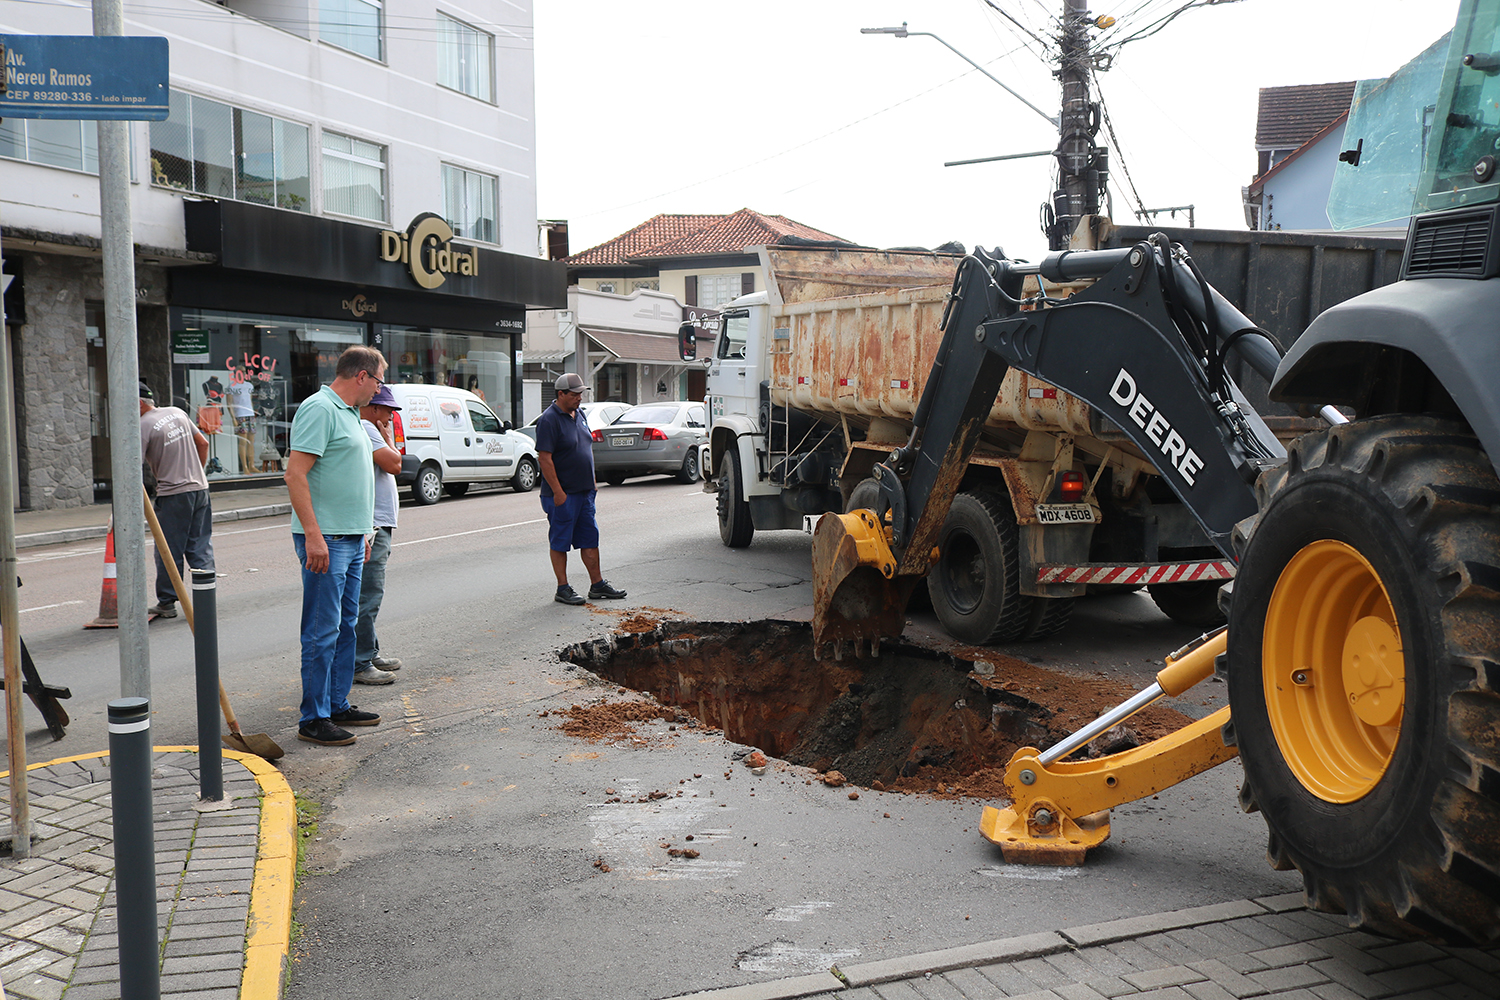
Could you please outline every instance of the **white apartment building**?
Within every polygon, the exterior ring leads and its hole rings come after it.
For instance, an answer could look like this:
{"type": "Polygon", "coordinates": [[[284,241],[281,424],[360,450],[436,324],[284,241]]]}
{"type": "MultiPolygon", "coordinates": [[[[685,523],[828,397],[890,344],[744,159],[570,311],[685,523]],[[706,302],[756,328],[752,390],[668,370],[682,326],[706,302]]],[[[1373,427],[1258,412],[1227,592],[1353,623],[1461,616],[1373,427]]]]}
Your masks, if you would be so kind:
{"type": "MultiPolygon", "coordinates": [[[[279,478],[295,406],[332,378],[332,363],[350,343],[372,344],[386,353],[392,382],[439,382],[479,391],[502,418],[520,421],[519,353],[527,309],[565,306],[565,268],[537,256],[532,8],[528,0],[125,0],[125,33],[169,40],[171,116],[163,122],[130,122],[130,164],[140,371],[159,399],[185,408],[211,437],[210,479],[279,478]]],[[[93,121],[0,120],[0,247],[12,284],[6,295],[6,327],[15,360],[20,506],[31,509],[92,503],[110,482],[96,141],[93,121]]],[[[90,34],[91,5],[73,0],[36,3],[0,3],[0,34],[90,34]]]]}

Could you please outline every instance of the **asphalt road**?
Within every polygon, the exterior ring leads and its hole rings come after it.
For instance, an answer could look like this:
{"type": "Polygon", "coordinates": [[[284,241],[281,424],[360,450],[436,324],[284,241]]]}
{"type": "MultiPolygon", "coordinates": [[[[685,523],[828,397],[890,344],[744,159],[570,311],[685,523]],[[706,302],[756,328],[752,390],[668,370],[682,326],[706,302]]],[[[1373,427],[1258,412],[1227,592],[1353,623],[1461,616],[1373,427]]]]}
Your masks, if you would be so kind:
{"type": "MultiPolygon", "coordinates": [[[[289,998],[307,1000],[356,992],[384,997],[661,997],[1041,930],[1298,889],[1298,878],[1266,867],[1262,821],[1237,810],[1235,762],[1114,814],[1114,838],[1081,869],[1013,868],[977,832],[980,804],[808,785],[809,771],[777,763],[758,779],[734,761],[736,745],[704,732],[646,724],[643,743],[589,744],[567,737],[537,713],[599,696],[610,688],[557,660],[557,648],[610,631],[619,613],[649,607],[708,622],[803,614],[812,600],[806,535],[764,532],[744,551],[720,546],[710,496],[663,478],[599,491],[604,573],[630,596],[619,604],[571,608],[554,603],[537,496],[481,491],[428,508],[403,507],[380,624],[383,648],[407,662],[391,687],[356,687],[355,701],[386,718],[347,749],[296,742],[298,577],[284,518],[239,524],[217,534],[222,673],[246,732],[267,732],[289,752],[282,764],[295,790],[324,805],[298,901],[299,941],[289,998]],[[670,859],[661,844],[699,849],[696,860],[670,859]],[[668,797],[637,804],[651,790],[668,797]]],[[[47,681],[73,687],[74,727],[54,745],[28,705],[34,760],[105,748],[103,704],[119,690],[113,636],[79,628],[95,612],[102,546],[83,544],[28,551],[22,561],[25,636],[47,681]]],[[[1161,656],[1191,637],[1139,594],[1082,601],[1067,634],[1005,651],[1054,667],[1108,673],[1137,686],[1149,681],[1161,656]]],[[[155,742],[195,742],[190,634],[181,618],[151,626],[155,742]]],[[[1209,683],[1176,706],[1196,716],[1222,704],[1222,685],[1209,683]]],[[[933,624],[917,615],[913,633],[933,624]]]]}

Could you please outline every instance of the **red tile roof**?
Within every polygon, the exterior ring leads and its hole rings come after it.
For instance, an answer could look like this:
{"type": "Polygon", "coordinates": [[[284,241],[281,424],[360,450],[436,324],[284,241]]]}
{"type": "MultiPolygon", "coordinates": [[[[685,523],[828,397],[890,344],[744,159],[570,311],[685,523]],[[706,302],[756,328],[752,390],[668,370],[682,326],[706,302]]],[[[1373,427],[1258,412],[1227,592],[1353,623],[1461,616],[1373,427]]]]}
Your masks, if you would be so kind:
{"type": "Polygon", "coordinates": [[[570,267],[608,266],[642,262],[653,258],[742,253],[747,246],[775,243],[788,235],[814,240],[838,240],[842,239],[781,216],[767,216],[749,209],[742,209],[730,215],[659,215],[613,239],[569,257],[564,262],[570,267]]]}
{"type": "Polygon", "coordinates": [[[1345,82],[1265,88],[1260,89],[1255,143],[1256,149],[1293,149],[1300,146],[1349,110],[1355,84],[1354,80],[1345,82]]]}

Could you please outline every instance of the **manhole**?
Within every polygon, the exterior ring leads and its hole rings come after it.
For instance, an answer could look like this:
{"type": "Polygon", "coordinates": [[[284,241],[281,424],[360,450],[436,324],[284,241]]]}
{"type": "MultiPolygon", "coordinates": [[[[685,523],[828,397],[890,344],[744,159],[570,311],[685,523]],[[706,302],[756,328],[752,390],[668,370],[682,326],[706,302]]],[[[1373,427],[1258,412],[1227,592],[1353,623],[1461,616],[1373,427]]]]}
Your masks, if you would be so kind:
{"type": "MultiPolygon", "coordinates": [[[[791,622],[669,622],[568,646],[559,657],[683,711],[737,743],[755,746],[773,756],[820,771],[837,770],[855,784],[907,791],[992,797],[1004,794],[1000,778],[1011,755],[1022,746],[1048,747],[1133,694],[1109,681],[1054,672],[999,653],[984,651],[984,659],[967,659],[907,642],[886,643],[875,659],[814,660],[810,627],[791,622]]],[[[1112,751],[1166,734],[1190,721],[1175,710],[1154,706],[1099,740],[1112,751]]]]}

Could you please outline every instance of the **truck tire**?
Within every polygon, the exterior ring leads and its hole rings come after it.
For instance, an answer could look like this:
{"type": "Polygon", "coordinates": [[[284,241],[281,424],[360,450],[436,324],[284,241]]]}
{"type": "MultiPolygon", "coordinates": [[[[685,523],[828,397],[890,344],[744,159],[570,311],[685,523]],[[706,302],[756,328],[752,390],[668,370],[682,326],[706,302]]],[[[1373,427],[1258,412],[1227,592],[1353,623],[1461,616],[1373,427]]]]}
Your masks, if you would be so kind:
{"type": "Polygon", "coordinates": [[[733,548],[747,547],[751,542],[754,532],[748,503],[742,496],[742,472],[740,455],[737,447],[733,446],[726,450],[717,495],[717,509],[720,535],[723,545],[733,548]]]}
{"type": "Polygon", "coordinates": [[[412,485],[411,491],[414,501],[419,505],[427,506],[437,503],[441,497],[443,484],[440,469],[434,464],[429,463],[421,466],[412,485]]]}
{"type": "Polygon", "coordinates": [[[938,539],[939,557],[927,576],[933,607],[948,633],[962,642],[983,645],[1016,639],[1030,624],[1034,600],[1018,592],[1018,529],[1010,501],[999,493],[975,491],[956,494],[938,539]]]}
{"type": "Polygon", "coordinates": [[[1269,830],[1268,858],[1276,869],[1300,869],[1310,907],[1348,914],[1352,923],[1385,933],[1487,945],[1500,939],[1500,709],[1500,521],[1500,481],[1468,427],[1428,417],[1397,415],[1361,420],[1305,436],[1292,445],[1286,465],[1262,475],[1260,513],[1242,548],[1230,618],[1227,671],[1233,720],[1225,730],[1244,762],[1241,807],[1262,813],[1269,830]]]}
{"type": "Polygon", "coordinates": [[[1049,637],[1063,631],[1069,623],[1075,600],[1071,597],[1061,598],[1033,597],[1031,611],[1026,625],[1016,637],[1019,641],[1033,641],[1049,637]]]}
{"type": "Polygon", "coordinates": [[[1161,611],[1174,621],[1205,630],[1215,629],[1225,624],[1226,618],[1218,604],[1218,594],[1224,582],[1215,580],[1184,583],[1149,585],[1147,589],[1152,599],[1161,611]]]}

